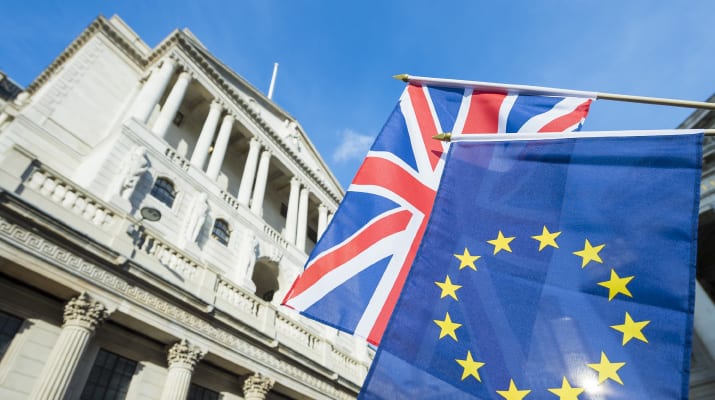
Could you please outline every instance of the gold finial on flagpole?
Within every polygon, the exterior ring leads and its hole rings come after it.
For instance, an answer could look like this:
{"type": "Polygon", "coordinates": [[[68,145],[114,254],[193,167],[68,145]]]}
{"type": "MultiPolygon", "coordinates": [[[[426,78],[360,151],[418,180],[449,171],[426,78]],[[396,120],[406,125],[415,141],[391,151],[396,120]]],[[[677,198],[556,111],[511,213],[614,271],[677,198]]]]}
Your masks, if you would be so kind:
{"type": "Polygon", "coordinates": [[[409,74],[396,74],[398,75],[393,75],[393,78],[404,82],[408,82],[409,80],[409,74]]]}
{"type": "Polygon", "coordinates": [[[439,133],[441,134],[434,135],[432,138],[436,140],[444,141],[449,142],[451,139],[451,133],[439,133]]]}

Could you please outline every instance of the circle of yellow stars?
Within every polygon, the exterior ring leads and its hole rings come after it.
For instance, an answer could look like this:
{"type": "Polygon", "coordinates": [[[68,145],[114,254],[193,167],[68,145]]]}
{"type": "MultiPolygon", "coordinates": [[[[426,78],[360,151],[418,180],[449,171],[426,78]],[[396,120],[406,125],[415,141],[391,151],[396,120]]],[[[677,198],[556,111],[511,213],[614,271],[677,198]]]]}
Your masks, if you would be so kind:
{"type": "MultiPolygon", "coordinates": [[[[614,330],[622,334],[622,347],[634,339],[649,343],[642,330],[651,322],[649,320],[637,321],[626,311],[623,323],[609,326],[614,330]]],[[[623,362],[612,362],[605,353],[601,352],[600,361],[585,365],[597,372],[598,385],[610,380],[622,385],[624,383],[617,372],[627,364],[623,362]]],[[[608,302],[620,295],[634,297],[628,288],[634,276],[619,276],[615,270],[611,267],[609,279],[596,284],[608,289],[608,302]]],[[[485,367],[486,363],[474,359],[470,349],[463,358],[454,360],[462,369],[461,381],[472,378],[481,383],[480,369],[485,367]]],[[[605,248],[605,244],[594,245],[586,238],[583,249],[571,253],[581,259],[581,268],[584,269],[592,263],[604,264],[599,253],[605,248]]],[[[564,375],[560,387],[546,389],[561,400],[578,400],[580,394],[584,392],[586,388],[574,387],[564,375]]],[[[448,337],[458,343],[457,330],[464,325],[453,320],[447,311],[443,320],[432,320],[440,329],[439,340],[448,337]]],[[[544,225],[541,233],[530,238],[538,242],[538,252],[542,251],[548,247],[559,248],[557,241],[562,231],[552,232],[544,225]]],[[[463,287],[453,282],[450,276],[446,275],[444,281],[433,282],[440,290],[440,299],[450,298],[455,301],[459,301],[457,291],[463,287]]],[[[507,400],[521,400],[530,394],[532,390],[519,388],[511,378],[506,389],[495,391],[498,395],[507,400]]],[[[507,236],[499,229],[495,239],[485,241],[493,247],[493,256],[501,252],[512,252],[510,244],[516,237],[507,236]]],[[[459,270],[470,269],[478,272],[476,263],[482,256],[470,254],[469,250],[466,246],[461,254],[453,254],[459,261],[459,270]]]]}

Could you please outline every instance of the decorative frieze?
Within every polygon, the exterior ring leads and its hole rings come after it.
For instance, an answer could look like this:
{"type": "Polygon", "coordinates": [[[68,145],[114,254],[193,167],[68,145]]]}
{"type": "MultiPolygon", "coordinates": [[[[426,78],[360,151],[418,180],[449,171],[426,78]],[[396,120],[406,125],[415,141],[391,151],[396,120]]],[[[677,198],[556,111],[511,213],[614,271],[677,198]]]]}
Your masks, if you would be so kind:
{"type": "MultiPolygon", "coordinates": [[[[340,390],[328,381],[319,379],[300,368],[285,362],[283,358],[250,343],[246,339],[227,330],[218,327],[213,323],[167,301],[129,282],[125,279],[84,259],[73,252],[61,247],[37,234],[10,222],[0,216],[0,240],[9,242],[30,254],[34,254],[53,263],[58,267],[69,271],[80,276],[98,287],[106,289],[156,313],[166,319],[182,325],[194,332],[254,361],[254,362],[312,388],[334,399],[352,399],[354,395],[340,390]]],[[[365,376],[366,369],[362,366],[351,375],[360,377],[352,381],[358,388],[365,376]]],[[[326,365],[331,365],[335,361],[328,360],[326,365]]]]}

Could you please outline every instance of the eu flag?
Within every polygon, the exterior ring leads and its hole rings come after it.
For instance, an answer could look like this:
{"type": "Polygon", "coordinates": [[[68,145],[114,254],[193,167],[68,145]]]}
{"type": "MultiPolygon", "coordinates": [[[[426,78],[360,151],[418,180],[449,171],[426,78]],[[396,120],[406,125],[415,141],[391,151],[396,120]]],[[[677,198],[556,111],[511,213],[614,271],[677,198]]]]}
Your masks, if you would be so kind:
{"type": "Polygon", "coordinates": [[[362,399],[674,399],[687,398],[694,287],[702,134],[668,133],[492,142],[463,141],[452,143],[428,228],[361,394],[362,399]]]}

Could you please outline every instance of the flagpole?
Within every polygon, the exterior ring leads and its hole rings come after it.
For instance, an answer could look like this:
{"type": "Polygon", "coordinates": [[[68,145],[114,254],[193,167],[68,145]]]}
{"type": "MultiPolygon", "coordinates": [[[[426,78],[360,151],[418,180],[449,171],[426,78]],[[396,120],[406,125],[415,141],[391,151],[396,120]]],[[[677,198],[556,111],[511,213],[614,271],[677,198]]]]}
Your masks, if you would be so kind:
{"type": "Polygon", "coordinates": [[[591,98],[606,100],[638,103],[702,109],[715,110],[715,103],[685,100],[628,95],[609,93],[592,92],[524,85],[519,85],[503,84],[475,81],[460,80],[414,76],[406,74],[394,75],[393,78],[406,82],[431,84],[448,87],[469,87],[478,90],[505,92],[515,91],[526,94],[564,96],[591,98]]]}
{"type": "MultiPolygon", "coordinates": [[[[450,142],[452,138],[452,133],[441,133],[436,135],[432,136],[432,140],[433,139],[446,142],[450,142]]],[[[702,132],[706,136],[715,136],[715,129],[687,129],[687,131],[695,131],[702,132]]],[[[477,139],[484,134],[473,134],[475,139],[477,139]]],[[[594,132],[586,131],[581,132],[585,134],[584,136],[588,134],[594,132]]],[[[510,136],[508,135],[501,135],[506,139],[510,136]]],[[[558,134],[563,137],[563,132],[558,134]]],[[[674,129],[676,130],[671,131],[678,131],[678,129],[674,129]]]]}

